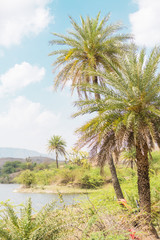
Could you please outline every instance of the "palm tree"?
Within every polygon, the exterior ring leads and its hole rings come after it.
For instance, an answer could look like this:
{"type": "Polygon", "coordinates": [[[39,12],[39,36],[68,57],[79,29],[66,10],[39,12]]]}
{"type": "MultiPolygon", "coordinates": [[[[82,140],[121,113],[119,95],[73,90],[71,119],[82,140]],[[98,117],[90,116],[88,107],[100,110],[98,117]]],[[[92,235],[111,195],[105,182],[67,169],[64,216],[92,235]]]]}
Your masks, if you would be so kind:
{"type": "MultiPolygon", "coordinates": [[[[131,38],[131,36],[127,34],[121,34],[117,33],[122,29],[122,24],[118,23],[114,24],[108,24],[109,19],[109,15],[105,16],[100,22],[100,12],[95,19],[87,17],[86,20],[81,16],[81,25],[79,25],[70,17],[71,22],[73,29],[72,31],[68,31],[68,35],[64,35],[55,33],[52,34],[58,38],[51,41],[51,45],[59,45],[64,47],[49,54],[52,56],[58,56],[53,65],[55,69],[59,69],[58,73],[55,79],[54,85],[56,89],[61,85],[63,89],[68,81],[71,81],[71,86],[72,92],[76,88],[80,97],[82,92],[83,92],[86,98],[88,98],[85,85],[83,87],[80,87],[82,83],[98,84],[103,86],[104,84],[103,78],[97,75],[91,76],[89,73],[90,70],[95,69],[94,70],[106,68],[112,72],[112,67],[109,63],[111,60],[116,66],[120,66],[119,61],[119,56],[123,55],[128,49],[128,46],[125,41],[131,38]]],[[[111,173],[116,172],[113,160],[111,166],[111,173]]],[[[95,92],[95,99],[99,99],[101,94],[95,92]]],[[[118,177],[115,181],[118,182],[118,177]]],[[[102,171],[102,164],[101,166],[101,173],[102,171]]],[[[121,189],[118,190],[122,193],[121,189]]],[[[120,196],[123,198],[123,195],[120,196]]]]}
{"type": "MultiPolygon", "coordinates": [[[[115,64],[119,66],[118,56],[123,54],[127,50],[126,40],[131,37],[127,34],[118,34],[117,32],[122,29],[122,24],[118,23],[114,24],[108,24],[109,15],[105,16],[100,22],[100,12],[95,19],[87,17],[86,20],[81,16],[81,25],[79,25],[70,17],[71,22],[73,30],[68,31],[68,35],[57,34],[59,33],[53,33],[54,36],[58,38],[51,41],[51,45],[60,45],[65,47],[58,50],[54,51],[49,54],[52,56],[58,55],[52,66],[59,70],[54,83],[56,89],[60,85],[64,87],[68,81],[71,81],[71,89],[77,88],[78,93],[80,96],[83,91],[86,96],[85,86],[82,91],[82,89],[78,88],[81,83],[88,83],[103,84],[103,78],[96,76],[91,76],[87,73],[89,69],[94,69],[94,70],[105,67],[110,69],[112,69],[109,63],[108,65],[108,60],[112,60],[115,64]]],[[[98,98],[101,96],[95,92],[95,97],[98,98]]]]}
{"type": "Polygon", "coordinates": [[[55,152],[56,156],[56,165],[58,169],[58,155],[61,154],[59,155],[64,155],[65,157],[66,153],[66,149],[65,151],[66,143],[62,138],[63,137],[55,135],[52,137],[51,138],[48,143],[48,151],[51,152],[55,152]]]}
{"type": "MultiPolygon", "coordinates": [[[[114,131],[116,146],[120,149],[124,149],[127,147],[135,146],[136,150],[138,184],[138,188],[140,207],[141,211],[146,213],[144,215],[147,226],[148,226],[153,230],[153,228],[150,224],[151,220],[151,201],[150,192],[149,169],[148,153],[150,152],[156,142],[160,147],[160,75],[157,70],[160,59],[160,48],[154,48],[148,58],[146,56],[145,49],[142,49],[139,54],[134,46],[131,51],[125,56],[127,57],[121,59],[122,69],[118,68],[110,61],[111,67],[115,70],[111,72],[97,72],[92,74],[98,75],[106,80],[106,86],[95,86],[91,85],[86,89],[90,92],[101,93],[102,98],[98,100],[91,99],[87,100],[79,101],[76,104],[80,110],[76,115],[96,112],[98,113],[97,120],[99,123],[100,129],[104,130],[98,133],[98,142],[104,141],[105,136],[109,135],[111,131],[114,131]]],[[[93,124],[93,137],[95,130],[97,134],[96,123],[95,126],[93,124]]],[[[95,118],[88,123],[88,128],[90,128],[91,121],[95,122],[95,118]]]]}

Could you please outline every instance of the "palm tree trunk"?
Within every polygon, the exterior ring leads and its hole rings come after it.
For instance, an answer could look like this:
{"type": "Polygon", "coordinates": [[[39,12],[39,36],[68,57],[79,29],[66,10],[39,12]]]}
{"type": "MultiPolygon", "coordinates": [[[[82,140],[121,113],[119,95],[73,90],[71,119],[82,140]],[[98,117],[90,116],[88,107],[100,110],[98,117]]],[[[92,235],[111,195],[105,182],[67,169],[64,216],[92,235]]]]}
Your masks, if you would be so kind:
{"type": "Polygon", "coordinates": [[[117,175],[116,169],[113,161],[113,157],[111,156],[108,160],[109,168],[111,173],[113,186],[116,194],[116,196],[118,200],[120,199],[124,199],[124,198],[120,185],[117,175]]]}
{"type": "Polygon", "coordinates": [[[133,160],[131,160],[131,168],[133,171],[133,160]]]}
{"type": "MultiPolygon", "coordinates": [[[[98,84],[98,77],[96,75],[93,79],[93,84],[99,85],[98,84]]],[[[95,93],[95,98],[96,100],[100,99],[100,94],[99,93],[95,93]]]]}
{"type": "Polygon", "coordinates": [[[142,152],[140,145],[137,145],[136,148],[137,169],[138,181],[138,187],[139,201],[140,211],[143,213],[142,216],[144,223],[151,232],[155,235],[157,239],[159,239],[156,231],[154,227],[152,226],[151,221],[151,202],[150,189],[149,170],[148,151],[147,145],[144,146],[143,153],[142,152]]]}
{"type": "Polygon", "coordinates": [[[150,189],[149,172],[148,152],[147,147],[145,148],[144,149],[144,153],[142,153],[140,146],[136,146],[136,154],[137,164],[138,182],[138,187],[139,199],[140,209],[146,212],[150,215],[151,211],[151,204],[150,189]]]}
{"type": "Polygon", "coordinates": [[[57,168],[59,168],[58,161],[58,154],[56,150],[56,164],[57,168]]]}
{"type": "Polygon", "coordinates": [[[104,169],[104,165],[103,165],[101,166],[100,167],[100,175],[103,177],[105,174],[104,169]]]}

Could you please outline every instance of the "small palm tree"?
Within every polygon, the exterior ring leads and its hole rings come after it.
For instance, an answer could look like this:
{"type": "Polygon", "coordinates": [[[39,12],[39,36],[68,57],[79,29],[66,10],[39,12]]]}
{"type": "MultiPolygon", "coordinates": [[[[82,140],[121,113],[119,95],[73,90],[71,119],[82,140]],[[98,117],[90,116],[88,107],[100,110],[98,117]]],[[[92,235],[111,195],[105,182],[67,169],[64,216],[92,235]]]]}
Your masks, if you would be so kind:
{"type": "Polygon", "coordinates": [[[59,154],[65,156],[66,154],[66,149],[65,151],[66,143],[62,138],[63,137],[55,135],[52,137],[51,138],[48,143],[48,151],[51,152],[55,152],[56,156],[56,164],[57,168],[59,167],[58,164],[58,156],[59,154]]]}
{"type": "MultiPolygon", "coordinates": [[[[109,15],[105,16],[100,22],[100,12],[95,19],[87,17],[86,20],[82,17],[80,17],[81,21],[81,25],[79,25],[70,17],[71,22],[73,30],[68,31],[68,35],[57,34],[59,33],[53,33],[53,35],[58,38],[51,41],[51,45],[59,45],[64,46],[62,49],[51,52],[50,55],[56,56],[59,55],[53,64],[56,70],[58,68],[58,73],[55,79],[55,88],[59,87],[60,84],[63,88],[68,81],[71,81],[71,85],[72,89],[77,88],[78,94],[81,95],[82,89],[78,88],[81,83],[88,83],[103,84],[103,78],[96,76],[90,76],[87,72],[92,69],[96,70],[105,67],[111,69],[111,65],[107,63],[109,59],[119,66],[119,61],[118,56],[123,54],[128,49],[126,44],[124,44],[131,36],[127,34],[121,34],[117,33],[122,29],[122,24],[118,23],[112,24],[108,24],[109,19],[109,15]]],[[[99,94],[95,93],[96,98],[99,98],[99,94]]],[[[83,90],[84,94],[86,94],[85,87],[83,90]]]]}

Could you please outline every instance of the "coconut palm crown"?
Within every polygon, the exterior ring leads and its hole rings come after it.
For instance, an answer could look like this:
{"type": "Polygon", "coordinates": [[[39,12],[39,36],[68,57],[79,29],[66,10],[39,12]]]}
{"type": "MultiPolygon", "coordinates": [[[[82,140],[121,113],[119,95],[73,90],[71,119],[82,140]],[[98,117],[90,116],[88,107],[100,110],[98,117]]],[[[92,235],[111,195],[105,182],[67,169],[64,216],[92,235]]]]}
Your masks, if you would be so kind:
{"type": "MultiPolygon", "coordinates": [[[[53,64],[55,70],[58,69],[58,73],[55,79],[55,88],[57,88],[60,84],[63,88],[68,81],[71,81],[71,87],[73,91],[76,86],[78,92],[81,96],[82,88],[79,92],[79,84],[86,82],[93,83],[99,83],[103,84],[103,80],[101,77],[91,76],[87,74],[87,71],[91,69],[97,69],[101,67],[106,67],[111,68],[111,65],[107,63],[108,59],[113,61],[117,66],[119,63],[118,56],[123,54],[123,53],[127,48],[125,41],[131,37],[127,34],[122,34],[116,33],[122,29],[122,24],[118,23],[112,24],[108,24],[109,15],[105,16],[100,22],[100,12],[95,19],[87,17],[86,20],[81,16],[81,25],[79,25],[70,17],[71,25],[72,23],[73,30],[68,31],[68,35],[57,34],[59,33],[52,33],[56,38],[50,42],[53,45],[60,45],[63,47],[58,50],[51,52],[50,55],[57,56],[56,60],[53,64]]],[[[84,94],[86,89],[83,89],[84,94]]]]}
{"type": "Polygon", "coordinates": [[[160,75],[158,72],[158,66],[160,59],[160,48],[156,47],[152,50],[151,54],[146,58],[145,48],[138,52],[134,46],[126,55],[127,56],[121,59],[122,69],[119,68],[110,62],[111,66],[115,70],[111,72],[100,72],[92,73],[105,79],[106,86],[88,86],[87,90],[91,92],[96,92],[101,94],[102,98],[98,100],[93,99],[77,101],[76,104],[79,108],[79,112],[75,114],[75,116],[88,113],[97,112],[98,114],[78,130],[82,133],[81,141],[89,142],[90,141],[94,142],[94,138],[97,138],[97,143],[99,143],[100,151],[106,146],[104,142],[108,143],[107,139],[109,136],[115,139],[116,147],[121,150],[135,146],[136,150],[138,181],[138,189],[140,204],[140,208],[148,213],[151,212],[150,187],[149,178],[149,169],[148,154],[156,142],[160,147],[160,75]]]}
{"type": "Polygon", "coordinates": [[[55,152],[56,156],[56,164],[58,169],[58,155],[61,154],[59,155],[64,155],[65,157],[66,153],[66,149],[65,151],[66,143],[62,138],[63,137],[55,135],[52,137],[51,138],[48,143],[48,152],[55,152]]]}

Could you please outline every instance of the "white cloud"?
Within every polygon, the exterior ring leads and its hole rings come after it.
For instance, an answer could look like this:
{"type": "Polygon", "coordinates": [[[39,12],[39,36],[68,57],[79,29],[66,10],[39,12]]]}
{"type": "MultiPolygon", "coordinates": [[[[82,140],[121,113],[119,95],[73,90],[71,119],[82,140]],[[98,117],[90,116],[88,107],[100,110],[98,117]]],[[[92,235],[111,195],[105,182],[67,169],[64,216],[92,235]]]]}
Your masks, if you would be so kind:
{"type": "Polygon", "coordinates": [[[130,14],[130,20],[132,27],[132,33],[134,34],[136,42],[139,45],[145,46],[152,47],[155,45],[160,44],[160,19],[159,15],[160,11],[160,1],[158,0],[151,0],[153,1],[147,0],[137,0],[135,1],[138,5],[138,9],[139,10],[134,13],[130,14]]]}
{"type": "Polygon", "coordinates": [[[47,9],[47,4],[51,1],[49,0],[3,0],[1,1],[0,2],[0,31],[1,35],[0,40],[0,45],[7,47],[19,44],[24,36],[27,36],[31,34],[35,34],[35,35],[41,32],[49,23],[53,17],[50,16],[50,13],[48,7],[47,9]]]}
{"type": "Polygon", "coordinates": [[[36,150],[40,152],[46,152],[46,145],[50,137],[52,132],[57,133],[57,128],[59,121],[60,115],[56,115],[51,111],[47,110],[39,103],[35,103],[29,100],[24,97],[20,96],[13,100],[10,105],[9,109],[5,112],[0,114],[0,131],[1,135],[0,140],[0,147],[14,147],[31,149],[36,150]]]}
{"type": "Polygon", "coordinates": [[[15,93],[16,91],[25,87],[32,83],[41,81],[43,78],[45,74],[45,70],[42,66],[42,68],[36,67],[38,66],[33,66],[26,62],[24,62],[20,64],[16,64],[13,68],[9,69],[6,73],[0,76],[0,97],[4,97],[3,96],[11,93],[15,93]]]}

